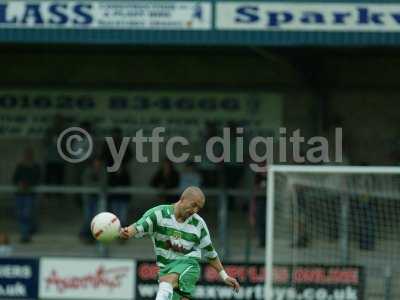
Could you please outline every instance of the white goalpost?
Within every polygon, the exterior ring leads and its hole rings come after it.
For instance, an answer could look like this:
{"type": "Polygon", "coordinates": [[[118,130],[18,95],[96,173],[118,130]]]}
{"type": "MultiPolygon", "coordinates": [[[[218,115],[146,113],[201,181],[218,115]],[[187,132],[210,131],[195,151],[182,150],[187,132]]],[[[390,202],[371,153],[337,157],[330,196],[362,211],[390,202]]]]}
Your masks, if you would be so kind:
{"type": "MultiPolygon", "coordinates": [[[[386,282],[375,287],[375,283],[395,273],[400,260],[400,215],[400,167],[366,166],[341,166],[269,165],[268,170],[267,186],[266,225],[265,272],[264,300],[278,300],[274,286],[273,270],[275,265],[288,265],[293,266],[311,264],[345,266],[362,266],[366,271],[366,290],[370,289],[378,299],[394,299],[387,295],[393,294],[386,282]]],[[[312,298],[297,294],[278,299],[340,299],[330,295],[312,298]]]]}

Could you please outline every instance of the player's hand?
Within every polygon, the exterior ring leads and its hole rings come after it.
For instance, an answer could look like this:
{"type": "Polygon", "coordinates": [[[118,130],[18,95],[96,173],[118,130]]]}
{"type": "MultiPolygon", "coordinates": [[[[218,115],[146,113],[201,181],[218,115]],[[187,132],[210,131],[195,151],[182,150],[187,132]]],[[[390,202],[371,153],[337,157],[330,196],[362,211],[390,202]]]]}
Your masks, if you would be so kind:
{"type": "Polygon", "coordinates": [[[120,229],[120,233],[119,234],[120,238],[126,240],[130,238],[134,235],[134,228],[131,224],[131,226],[123,227],[120,229]]]}
{"type": "Polygon", "coordinates": [[[240,289],[240,285],[236,279],[232,277],[229,276],[229,277],[225,279],[225,283],[233,288],[236,293],[238,293],[239,289],[240,289]]]}

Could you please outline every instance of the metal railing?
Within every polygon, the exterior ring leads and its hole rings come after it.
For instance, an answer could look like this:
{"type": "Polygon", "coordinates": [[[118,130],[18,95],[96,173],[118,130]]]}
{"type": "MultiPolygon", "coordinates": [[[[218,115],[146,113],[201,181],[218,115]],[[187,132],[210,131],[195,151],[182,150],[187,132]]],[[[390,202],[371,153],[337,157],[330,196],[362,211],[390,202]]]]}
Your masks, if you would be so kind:
{"type": "MultiPolygon", "coordinates": [[[[105,211],[107,210],[107,194],[125,194],[149,196],[156,196],[161,194],[168,195],[176,195],[181,193],[183,191],[176,189],[165,190],[146,187],[119,187],[109,188],[105,186],[92,187],[76,186],[56,186],[40,185],[31,189],[32,192],[39,194],[52,194],[56,193],[65,194],[98,194],[98,212],[105,211]]],[[[218,199],[217,220],[218,218],[217,239],[218,251],[221,258],[229,258],[229,243],[227,231],[228,229],[228,196],[243,197],[247,198],[252,197],[255,195],[252,191],[246,190],[218,189],[203,189],[203,191],[207,197],[214,197],[218,199]]],[[[19,191],[18,187],[11,185],[4,186],[0,186],[0,193],[14,193],[19,191]]],[[[246,261],[248,261],[250,256],[250,236],[246,233],[246,246],[245,253],[246,261]]],[[[108,246],[98,243],[98,248],[101,256],[109,256],[108,246]]]]}

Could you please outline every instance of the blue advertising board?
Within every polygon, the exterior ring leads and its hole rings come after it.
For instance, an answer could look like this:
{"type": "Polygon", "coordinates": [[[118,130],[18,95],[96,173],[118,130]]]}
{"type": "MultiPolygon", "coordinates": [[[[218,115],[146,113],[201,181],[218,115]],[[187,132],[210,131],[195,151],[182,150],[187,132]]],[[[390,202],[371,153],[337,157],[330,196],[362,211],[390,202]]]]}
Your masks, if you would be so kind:
{"type": "Polygon", "coordinates": [[[27,299],[38,299],[38,269],[39,264],[37,259],[13,259],[0,258],[0,299],[27,299]]]}

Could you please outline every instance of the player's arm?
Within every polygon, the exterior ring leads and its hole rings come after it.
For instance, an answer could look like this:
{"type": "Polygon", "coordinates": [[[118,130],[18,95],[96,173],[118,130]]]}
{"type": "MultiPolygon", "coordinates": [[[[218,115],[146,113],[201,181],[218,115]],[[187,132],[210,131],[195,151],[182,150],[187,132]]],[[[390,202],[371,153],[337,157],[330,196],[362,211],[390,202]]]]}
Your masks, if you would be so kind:
{"type": "Polygon", "coordinates": [[[199,247],[202,251],[203,256],[208,262],[219,274],[221,278],[225,283],[233,288],[236,292],[239,290],[240,286],[237,280],[226,273],[219,258],[217,253],[214,248],[212,244],[211,239],[207,225],[203,221],[203,227],[201,230],[200,242],[199,247]]]}
{"type": "Polygon", "coordinates": [[[157,226],[157,221],[156,212],[157,208],[153,208],[153,209],[148,210],[138,221],[131,225],[126,227],[121,228],[120,233],[120,238],[124,239],[128,239],[132,237],[142,237],[146,235],[152,235],[154,232],[157,226]]]}
{"type": "Polygon", "coordinates": [[[209,260],[208,262],[219,274],[221,278],[226,284],[230,286],[237,292],[239,291],[240,285],[236,279],[228,275],[224,269],[220,260],[218,256],[214,258],[209,260]]]}

